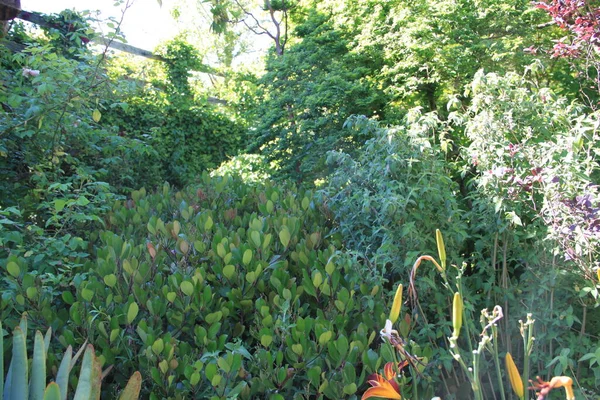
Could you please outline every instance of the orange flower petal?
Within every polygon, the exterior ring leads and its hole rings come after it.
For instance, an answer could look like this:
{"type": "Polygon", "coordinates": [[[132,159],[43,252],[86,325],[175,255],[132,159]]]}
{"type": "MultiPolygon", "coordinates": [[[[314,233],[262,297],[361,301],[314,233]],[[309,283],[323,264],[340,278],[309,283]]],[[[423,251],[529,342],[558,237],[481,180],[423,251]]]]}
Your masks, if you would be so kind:
{"type": "Polygon", "coordinates": [[[384,369],[384,374],[386,379],[389,380],[395,378],[396,374],[394,370],[394,364],[393,362],[389,362],[385,364],[384,369]]]}
{"type": "Polygon", "coordinates": [[[388,382],[392,387],[395,391],[395,392],[400,393],[400,389],[398,383],[397,384],[396,380],[392,379],[393,380],[389,380],[388,382]]]}
{"type": "Polygon", "coordinates": [[[402,398],[400,394],[394,390],[392,386],[386,381],[382,386],[371,387],[365,392],[361,398],[363,400],[373,397],[378,397],[382,398],[391,399],[401,400],[402,398]]]}
{"type": "Polygon", "coordinates": [[[409,366],[409,362],[406,360],[405,360],[398,363],[398,370],[401,371],[405,368],[409,366]]]}
{"type": "Polygon", "coordinates": [[[567,400],[574,400],[575,398],[574,393],[572,387],[573,382],[572,378],[565,376],[560,376],[556,377],[553,377],[548,385],[552,388],[564,387],[566,392],[566,396],[567,400]]]}
{"type": "Polygon", "coordinates": [[[384,377],[376,373],[371,375],[367,378],[368,383],[372,385],[373,386],[378,386],[382,383],[386,381],[384,377]]]}

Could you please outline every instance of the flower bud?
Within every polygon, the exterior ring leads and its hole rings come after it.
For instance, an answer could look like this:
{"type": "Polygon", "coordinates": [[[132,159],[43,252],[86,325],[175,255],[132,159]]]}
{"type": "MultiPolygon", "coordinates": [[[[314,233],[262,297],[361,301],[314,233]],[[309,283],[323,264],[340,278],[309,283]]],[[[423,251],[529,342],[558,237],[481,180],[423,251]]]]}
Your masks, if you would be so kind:
{"type": "Polygon", "coordinates": [[[436,228],[436,239],[438,254],[441,262],[441,266],[444,271],[445,271],[446,267],[446,255],[445,246],[442,234],[440,230],[436,228]]]}
{"type": "Polygon", "coordinates": [[[524,397],[524,389],[522,379],[510,353],[507,353],[505,359],[506,369],[508,373],[509,380],[515,394],[521,399],[524,397]]]}
{"type": "Polygon", "coordinates": [[[389,319],[392,323],[396,322],[400,314],[402,303],[403,286],[404,285],[400,284],[397,289],[396,292],[393,302],[389,317],[389,319]]]}
{"type": "Polygon", "coordinates": [[[463,303],[460,293],[456,292],[454,295],[453,304],[453,313],[452,317],[453,323],[453,330],[454,328],[453,337],[458,338],[462,325],[463,303]]]}
{"type": "Polygon", "coordinates": [[[566,394],[566,400],[575,400],[574,392],[572,387],[573,383],[572,378],[565,376],[559,376],[557,377],[553,377],[550,382],[550,387],[553,388],[564,387],[566,394]]]}

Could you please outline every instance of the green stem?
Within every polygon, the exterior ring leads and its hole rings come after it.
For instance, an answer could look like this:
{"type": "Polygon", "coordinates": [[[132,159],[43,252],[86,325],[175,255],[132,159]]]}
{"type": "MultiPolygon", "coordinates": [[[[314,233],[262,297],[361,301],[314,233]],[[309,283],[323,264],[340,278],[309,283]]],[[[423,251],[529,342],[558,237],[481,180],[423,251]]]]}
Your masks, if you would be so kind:
{"type": "Polygon", "coordinates": [[[498,348],[498,344],[497,342],[498,338],[497,331],[498,331],[497,326],[493,325],[491,329],[492,329],[493,339],[493,353],[496,370],[500,391],[502,400],[505,400],[505,393],[500,365],[498,348]]]}
{"type": "Polygon", "coordinates": [[[529,380],[530,359],[530,355],[532,350],[533,344],[533,322],[529,314],[527,317],[528,330],[527,328],[527,334],[523,336],[524,342],[524,358],[523,381],[525,398],[530,398],[527,392],[527,388],[529,380]]]}
{"type": "Polygon", "coordinates": [[[418,371],[415,371],[415,374],[412,379],[413,379],[413,385],[414,389],[413,394],[413,398],[417,399],[419,398],[418,391],[418,384],[416,378],[418,375],[418,371]]]}
{"type": "Polygon", "coordinates": [[[475,400],[483,400],[482,390],[480,380],[480,368],[479,364],[480,360],[480,356],[479,351],[473,355],[473,373],[472,388],[475,396],[475,400]]]}

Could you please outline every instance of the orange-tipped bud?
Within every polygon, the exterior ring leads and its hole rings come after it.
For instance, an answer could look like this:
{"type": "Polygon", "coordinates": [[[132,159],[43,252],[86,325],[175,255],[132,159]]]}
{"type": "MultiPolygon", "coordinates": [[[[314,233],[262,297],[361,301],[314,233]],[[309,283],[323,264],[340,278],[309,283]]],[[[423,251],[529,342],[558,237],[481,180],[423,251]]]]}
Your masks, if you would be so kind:
{"type": "Polygon", "coordinates": [[[393,302],[389,317],[389,319],[392,323],[396,322],[400,314],[402,303],[403,286],[404,285],[400,284],[397,289],[396,292],[393,302]]]}
{"type": "Polygon", "coordinates": [[[551,380],[551,385],[553,380],[557,380],[557,381],[554,387],[564,387],[565,389],[566,395],[566,399],[569,400],[575,400],[575,397],[572,386],[573,382],[572,378],[565,376],[558,376],[560,377],[556,377],[551,380]]]}
{"type": "Polygon", "coordinates": [[[453,314],[452,316],[454,333],[453,331],[453,337],[457,339],[459,335],[462,326],[462,322],[463,308],[464,308],[462,298],[459,292],[454,293],[453,306],[453,314]]]}
{"type": "Polygon", "coordinates": [[[550,391],[556,388],[564,387],[566,394],[566,400],[575,400],[575,397],[572,385],[574,384],[572,378],[565,376],[559,376],[557,377],[553,377],[550,382],[546,382],[541,379],[537,376],[537,382],[530,381],[533,385],[533,387],[537,392],[539,398],[546,398],[550,391]]]}
{"type": "Polygon", "coordinates": [[[438,254],[441,262],[441,266],[444,271],[445,271],[446,267],[446,255],[445,246],[443,238],[441,231],[438,228],[436,231],[436,239],[438,254]]]}
{"type": "Polygon", "coordinates": [[[510,353],[507,353],[505,359],[506,369],[508,373],[509,380],[515,394],[521,399],[524,397],[524,388],[521,376],[516,366],[510,353]]]}

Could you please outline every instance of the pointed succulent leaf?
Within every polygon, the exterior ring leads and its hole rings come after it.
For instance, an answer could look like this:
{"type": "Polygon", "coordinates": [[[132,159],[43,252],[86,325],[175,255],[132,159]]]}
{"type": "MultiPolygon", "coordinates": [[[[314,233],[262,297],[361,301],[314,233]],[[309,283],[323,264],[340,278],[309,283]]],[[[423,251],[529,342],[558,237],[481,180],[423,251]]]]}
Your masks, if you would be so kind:
{"type": "Polygon", "coordinates": [[[70,364],[69,371],[72,370],[81,355],[86,348],[87,344],[87,338],[86,340],[82,346],[81,346],[77,352],[73,357],[70,364]]]}
{"type": "Polygon", "coordinates": [[[119,400],[136,400],[139,398],[139,394],[141,389],[142,378],[140,372],[136,371],[130,378],[128,382],[126,387],[119,398],[119,400]]]}
{"type": "Polygon", "coordinates": [[[72,357],[72,347],[69,345],[63,357],[59,367],[56,379],[56,382],[60,388],[61,400],[66,400],[68,391],[68,379],[71,367],[72,357]]]}
{"type": "Polygon", "coordinates": [[[46,355],[44,339],[40,331],[36,331],[34,343],[34,348],[32,365],[31,370],[31,376],[29,384],[29,400],[43,400],[46,383],[46,355]]]}
{"type": "Polygon", "coordinates": [[[83,358],[78,384],[74,396],[74,400],[90,400],[92,395],[93,379],[94,360],[95,356],[94,353],[94,349],[92,345],[87,345],[83,358]]]}
{"type": "Polygon", "coordinates": [[[61,395],[60,388],[58,384],[54,382],[53,382],[49,384],[45,390],[43,400],[61,400],[61,395]]]}
{"type": "Polygon", "coordinates": [[[52,331],[51,327],[49,327],[45,335],[44,340],[44,346],[46,355],[47,357],[48,350],[49,348],[52,331]]]}
{"type": "Polygon", "coordinates": [[[11,364],[12,370],[11,387],[8,399],[28,399],[28,366],[25,335],[20,327],[16,327],[13,336],[13,347],[11,364]]]}
{"type": "Polygon", "coordinates": [[[91,391],[90,400],[100,400],[101,392],[101,385],[103,374],[100,364],[94,353],[92,367],[91,391]]]}

